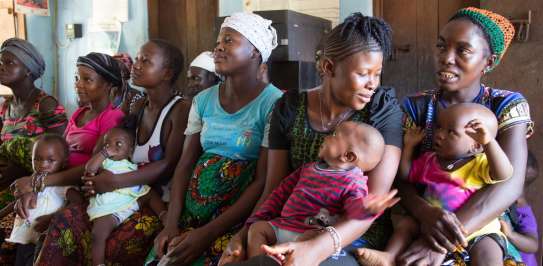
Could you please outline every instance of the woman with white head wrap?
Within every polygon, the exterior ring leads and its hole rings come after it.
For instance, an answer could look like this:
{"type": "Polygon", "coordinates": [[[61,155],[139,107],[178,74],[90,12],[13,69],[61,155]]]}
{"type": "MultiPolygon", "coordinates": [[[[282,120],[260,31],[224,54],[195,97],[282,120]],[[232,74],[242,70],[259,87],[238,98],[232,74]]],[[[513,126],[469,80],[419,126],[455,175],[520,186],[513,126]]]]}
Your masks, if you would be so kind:
{"type": "Polygon", "coordinates": [[[184,98],[191,101],[193,97],[201,91],[212,86],[216,84],[220,81],[219,76],[215,72],[215,66],[213,57],[213,53],[209,51],[205,51],[198,55],[191,63],[187,72],[187,77],[188,81],[187,86],[182,93],[184,98]]]}
{"type": "Polygon", "coordinates": [[[222,25],[214,52],[215,72],[224,77],[224,81],[201,92],[194,97],[185,133],[186,137],[182,157],[173,177],[170,201],[164,229],[156,238],[154,248],[161,261],[161,265],[216,265],[223,251],[224,246],[247,218],[261,194],[264,186],[267,161],[267,143],[263,137],[268,134],[265,128],[275,102],[282,94],[279,89],[263,80],[260,67],[261,63],[267,61],[273,49],[277,46],[275,30],[271,26],[271,21],[250,13],[237,13],[225,19],[222,25]]]}

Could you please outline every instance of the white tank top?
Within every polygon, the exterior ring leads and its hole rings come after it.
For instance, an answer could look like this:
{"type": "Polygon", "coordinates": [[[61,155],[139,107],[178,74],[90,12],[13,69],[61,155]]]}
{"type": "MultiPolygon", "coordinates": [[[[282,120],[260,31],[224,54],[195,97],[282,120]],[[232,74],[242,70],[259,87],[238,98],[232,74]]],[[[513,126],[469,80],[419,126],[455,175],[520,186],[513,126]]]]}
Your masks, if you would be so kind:
{"type": "MultiPolygon", "coordinates": [[[[163,159],[165,151],[161,144],[161,134],[164,120],[167,116],[174,105],[176,103],[182,98],[176,95],[168,104],[164,106],[160,113],[159,117],[154,126],[153,131],[150,137],[146,143],[140,145],[136,138],[136,143],[135,148],[132,159],[134,163],[140,165],[159,160],[163,159]]],[[[136,136],[138,136],[139,129],[136,129],[136,136]]]]}

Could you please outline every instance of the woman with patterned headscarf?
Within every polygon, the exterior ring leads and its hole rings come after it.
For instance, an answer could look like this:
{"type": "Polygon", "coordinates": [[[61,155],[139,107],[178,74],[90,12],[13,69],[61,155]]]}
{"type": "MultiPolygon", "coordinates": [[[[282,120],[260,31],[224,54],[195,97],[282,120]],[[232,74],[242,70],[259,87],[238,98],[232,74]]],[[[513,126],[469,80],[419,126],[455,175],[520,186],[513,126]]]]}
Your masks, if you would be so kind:
{"type": "MultiPolygon", "coordinates": [[[[13,180],[32,173],[31,149],[33,142],[37,136],[46,133],[55,133],[62,134],[65,128],[67,120],[64,107],[54,98],[35,86],[35,81],[41,77],[45,70],[45,63],[41,55],[31,43],[21,39],[12,38],[5,41],[0,48],[0,83],[10,88],[13,93],[0,106],[0,209],[5,207],[14,199],[7,188],[13,180]]],[[[7,243],[2,243],[0,254],[0,264],[13,264],[15,248],[7,243]]],[[[3,219],[0,223],[0,229],[5,236],[9,236],[9,232],[12,227],[13,218],[11,215],[5,216],[13,210],[8,206],[0,215],[3,219]]]]}
{"type": "Polygon", "coordinates": [[[435,127],[436,114],[452,104],[471,102],[484,105],[495,114],[499,124],[499,129],[496,139],[511,161],[514,171],[512,178],[505,182],[490,186],[486,189],[478,191],[455,213],[444,211],[438,207],[431,206],[408,184],[402,184],[404,205],[420,225],[421,233],[399,259],[406,264],[416,264],[433,265],[444,261],[446,255],[435,250],[449,250],[449,255],[445,261],[454,265],[465,265],[464,262],[474,265],[482,261],[489,265],[503,265],[503,260],[511,260],[506,251],[507,244],[504,237],[497,235],[489,235],[471,240],[467,244],[485,245],[494,247],[502,251],[498,257],[489,257],[485,254],[471,254],[471,259],[457,244],[466,243],[465,236],[470,235],[479,229],[506,209],[518,198],[522,191],[527,157],[527,137],[532,134],[533,123],[530,117],[528,101],[520,93],[488,87],[481,83],[482,77],[494,69],[501,62],[514,35],[513,25],[504,17],[491,11],[470,7],[458,11],[441,30],[437,42],[435,54],[437,89],[425,91],[415,96],[408,97],[403,104],[405,113],[404,128],[418,127],[425,131],[425,138],[420,146],[421,153],[432,149],[432,138],[435,127]]]}

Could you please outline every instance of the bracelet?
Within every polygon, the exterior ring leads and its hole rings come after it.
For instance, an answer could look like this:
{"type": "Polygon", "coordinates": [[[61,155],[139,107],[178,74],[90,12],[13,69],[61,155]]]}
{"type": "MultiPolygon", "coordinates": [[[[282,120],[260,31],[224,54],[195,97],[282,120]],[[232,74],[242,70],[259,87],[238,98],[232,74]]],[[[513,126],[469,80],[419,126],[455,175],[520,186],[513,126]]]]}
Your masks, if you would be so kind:
{"type": "Polygon", "coordinates": [[[45,187],[45,182],[46,178],[48,175],[47,171],[46,173],[45,171],[41,176],[39,188],[39,192],[40,192],[44,191],[45,187]]]}
{"type": "Polygon", "coordinates": [[[106,149],[104,148],[100,150],[100,153],[103,157],[104,155],[104,158],[108,159],[110,157],[106,149]]]}
{"type": "Polygon", "coordinates": [[[332,226],[328,226],[324,229],[331,235],[333,242],[334,253],[331,256],[336,259],[341,253],[342,248],[341,247],[341,237],[334,227],[332,226]]]}
{"type": "Polygon", "coordinates": [[[43,173],[39,173],[35,175],[32,176],[31,184],[33,192],[37,193],[43,191],[45,187],[45,179],[48,174],[45,172],[43,173]]]}

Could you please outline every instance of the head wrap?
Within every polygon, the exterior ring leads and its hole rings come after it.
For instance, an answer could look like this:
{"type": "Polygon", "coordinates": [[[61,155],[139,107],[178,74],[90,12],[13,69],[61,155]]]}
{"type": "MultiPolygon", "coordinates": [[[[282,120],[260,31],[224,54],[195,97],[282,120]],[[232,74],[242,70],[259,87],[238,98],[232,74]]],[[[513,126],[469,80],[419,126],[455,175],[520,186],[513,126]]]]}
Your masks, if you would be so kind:
{"type": "Polygon", "coordinates": [[[498,65],[501,59],[505,53],[515,34],[515,29],[511,22],[506,18],[496,13],[486,10],[473,7],[469,7],[458,10],[451,20],[459,18],[467,18],[475,24],[479,26],[487,37],[492,54],[494,54],[498,57],[494,66],[498,65]]]}
{"type": "Polygon", "coordinates": [[[30,72],[34,80],[42,76],[45,70],[45,64],[44,60],[42,56],[32,44],[28,41],[17,38],[10,38],[3,43],[0,49],[0,53],[9,52],[19,59],[30,72]]]}
{"type": "Polygon", "coordinates": [[[221,26],[221,29],[225,27],[231,28],[242,34],[245,38],[251,42],[260,53],[262,57],[262,62],[266,62],[271,54],[272,50],[277,47],[277,37],[276,30],[271,25],[273,21],[265,19],[258,15],[251,13],[243,12],[233,13],[230,17],[226,18],[221,26]]]}
{"type": "Polygon", "coordinates": [[[215,70],[215,66],[212,52],[208,51],[205,51],[200,54],[191,62],[189,67],[198,67],[208,71],[216,75],[215,70]]]}
{"type": "Polygon", "coordinates": [[[85,56],[80,56],[77,61],[77,66],[84,66],[92,69],[106,80],[114,85],[119,86],[123,84],[123,80],[121,70],[119,66],[120,62],[119,62],[112,57],[106,54],[100,53],[91,52],[85,56]]]}

